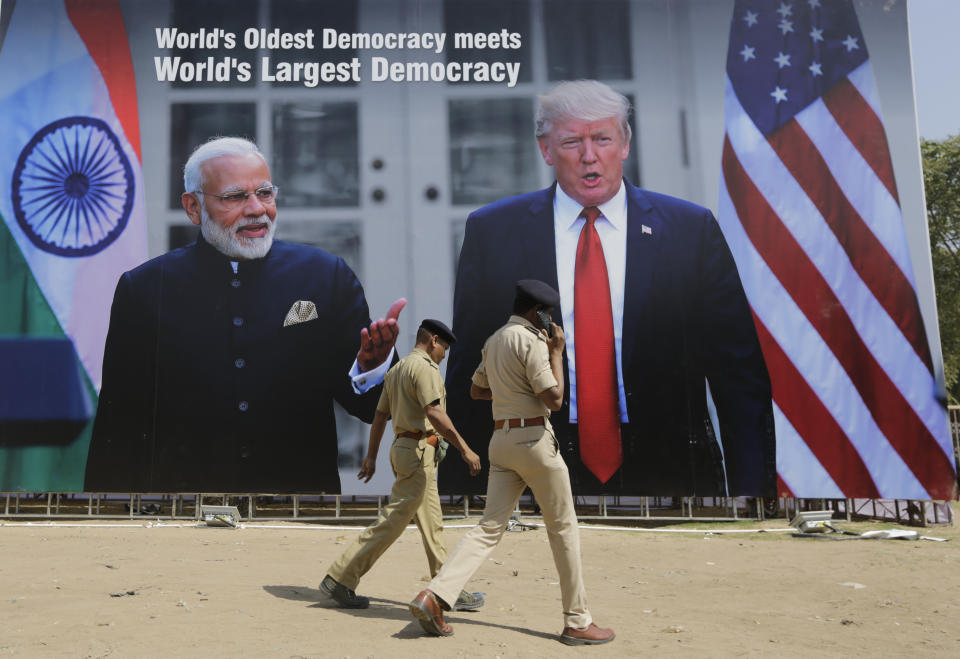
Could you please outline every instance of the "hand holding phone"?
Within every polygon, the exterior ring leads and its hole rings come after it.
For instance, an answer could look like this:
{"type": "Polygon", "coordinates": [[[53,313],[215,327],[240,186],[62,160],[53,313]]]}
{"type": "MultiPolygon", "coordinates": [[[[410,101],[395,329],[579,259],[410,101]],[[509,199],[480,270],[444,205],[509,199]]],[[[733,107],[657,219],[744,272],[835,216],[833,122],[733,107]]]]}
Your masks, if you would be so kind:
{"type": "Polygon", "coordinates": [[[548,338],[553,338],[553,334],[552,319],[550,314],[542,310],[537,310],[536,313],[539,320],[545,329],[546,329],[548,338]]]}

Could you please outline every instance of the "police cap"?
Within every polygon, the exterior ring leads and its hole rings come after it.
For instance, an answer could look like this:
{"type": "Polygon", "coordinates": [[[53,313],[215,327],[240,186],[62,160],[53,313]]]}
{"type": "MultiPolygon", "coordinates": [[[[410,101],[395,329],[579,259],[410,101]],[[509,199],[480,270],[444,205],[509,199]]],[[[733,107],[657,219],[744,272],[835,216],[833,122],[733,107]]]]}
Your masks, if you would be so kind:
{"type": "Polygon", "coordinates": [[[454,334],[445,324],[438,320],[434,319],[425,319],[420,323],[420,328],[424,329],[430,333],[436,335],[450,344],[456,343],[456,337],[454,334]]]}
{"type": "Polygon", "coordinates": [[[531,279],[523,279],[516,282],[516,293],[517,297],[523,297],[528,299],[535,303],[543,305],[547,307],[557,307],[560,303],[560,296],[558,292],[546,283],[539,280],[531,279]]]}

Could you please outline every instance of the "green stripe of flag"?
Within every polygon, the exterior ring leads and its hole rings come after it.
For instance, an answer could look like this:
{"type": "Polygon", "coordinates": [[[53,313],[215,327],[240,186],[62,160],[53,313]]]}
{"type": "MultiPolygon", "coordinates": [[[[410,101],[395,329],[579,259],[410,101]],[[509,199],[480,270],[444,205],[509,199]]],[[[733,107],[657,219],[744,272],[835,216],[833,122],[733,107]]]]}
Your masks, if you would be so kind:
{"type": "MultiPolygon", "coordinates": [[[[73,442],[64,446],[36,446],[0,447],[0,492],[20,491],[33,492],[47,491],[58,492],[82,491],[85,466],[92,428],[92,421],[73,442]]],[[[36,281],[6,223],[0,217],[0,336],[61,337],[65,334],[36,281]]],[[[80,364],[91,400],[96,400],[96,391],[80,364]]],[[[20,442],[29,443],[29,438],[15,438],[20,442]]]]}

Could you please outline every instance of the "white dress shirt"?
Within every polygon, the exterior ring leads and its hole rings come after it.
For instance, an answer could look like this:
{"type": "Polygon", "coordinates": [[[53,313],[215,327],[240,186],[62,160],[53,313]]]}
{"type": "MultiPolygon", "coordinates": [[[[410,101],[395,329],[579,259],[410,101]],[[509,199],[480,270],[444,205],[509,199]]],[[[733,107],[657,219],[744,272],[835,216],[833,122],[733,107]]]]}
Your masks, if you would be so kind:
{"type": "MultiPolygon", "coordinates": [[[[570,395],[569,419],[571,423],[577,423],[574,303],[574,284],[577,247],[581,231],[586,222],[580,215],[583,207],[569,196],[557,184],[554,206],[554,228],[557,263],[557,276],[560,295],[568,363],[568,383],[570,395]]],[[[628,417],[622,369],[622,338],[627,236],[627,208],[625,186],[621,183],[618,192],[607,202],[599,206],[602,215],[594,223],[601,241],[609,280],[616,356],[620,421],[626,424],[628,417]]]]}
{"type": "Polygon", "coordinates": [[[383,382],[386,373],[391,366],[395,352],[395,345],[383,362],[378,366],[366,372],[360,372],[358,362],[355,360],[348,374],[351,379],[352,386],[355,393],[362,394],[383,382]]]}

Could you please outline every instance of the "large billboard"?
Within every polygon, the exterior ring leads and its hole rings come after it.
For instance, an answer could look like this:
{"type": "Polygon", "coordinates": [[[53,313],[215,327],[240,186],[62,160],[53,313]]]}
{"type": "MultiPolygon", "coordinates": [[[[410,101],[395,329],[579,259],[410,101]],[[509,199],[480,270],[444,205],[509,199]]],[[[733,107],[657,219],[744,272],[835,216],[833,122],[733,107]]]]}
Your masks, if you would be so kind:
{"type": "MultiPolygon", "coordinates": [[[[510,318],[516,279],[540,278],[561,292],[554,316],[570,339],[564,362],[566,397],[550,422],[579,494],[950,498],[956,483],[942,392],[942,372],[921,186],[905,2],[822,2],[366,0],[330,3],[291,0],[119,2],[45,0],[2,3],[0,172],[3,258],[0,286],[0,342],[15,366],[0,373],[5,400],[0,421],[0,491],[228,492],[386,494],[391,484],[387,449],[370,484],[356,480],[379,388],[347,374],[361,346],[361,330],[403,298],[396,353],[406,355],[422,317],[446,321],[461,338],[444,364],[451,418],[483,462],[493,423],[490,403],[468,397],[484,339],[510,318]],[[620,165],[624,177],[621,234],[603,245],[608,258],[616,382],[609,398],[620,427],[603,450],[614,456],[606,468],[594,468],[586,423],[589,379],[573,354],[591,355],[590,326],[576,332],[576,242],[560,235],[557,189],[575,190],[533,133],[536,99],[563,80],[598,79],[630,100],[630,131],[620,165]],[[257,142],[277,196],[272,210],[278,242],[266,258],[231,260],[199,234],[189,201],[218,190],[184,190],[184,164],[196,145],[225,134],[257,142]]],[[[484,492],[486,476],[471,477],[454,454],[439,467],[442,493],[484,492]]]]}

